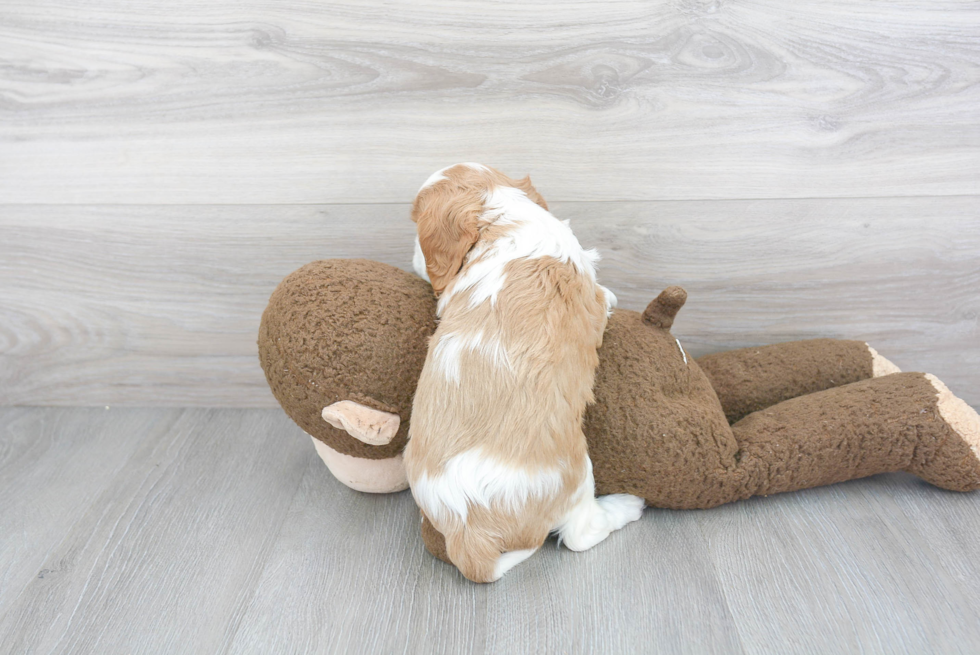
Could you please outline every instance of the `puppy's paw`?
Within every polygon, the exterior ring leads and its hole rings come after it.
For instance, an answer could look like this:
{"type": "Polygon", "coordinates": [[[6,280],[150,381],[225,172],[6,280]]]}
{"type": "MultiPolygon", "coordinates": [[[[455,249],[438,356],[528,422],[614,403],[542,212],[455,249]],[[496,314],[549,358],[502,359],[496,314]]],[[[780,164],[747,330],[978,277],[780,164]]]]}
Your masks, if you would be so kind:
{"type": "Polygon", "coordinates": [[[628,523],[640,519],[646,502],[642,498],[627,494],[614,494],[598,497],[597,501],[604,511],[611,530],[618,530],[628,523]]]}

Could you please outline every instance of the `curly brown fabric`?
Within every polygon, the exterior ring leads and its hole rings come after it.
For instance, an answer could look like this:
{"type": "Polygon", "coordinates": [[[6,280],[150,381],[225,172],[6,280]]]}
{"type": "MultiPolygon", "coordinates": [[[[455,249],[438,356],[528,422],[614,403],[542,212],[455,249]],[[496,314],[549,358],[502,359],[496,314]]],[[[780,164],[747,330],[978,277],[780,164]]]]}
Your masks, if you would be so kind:
{"type": "Polygon", "coordinates": [[[729,422],[734,423],[749,414],[791,398],[832,388],[872,377],[872,355],[866,343],[859,341],[816,339],[740,349],[704,356],[697,360],[715,389],[729,422]]]}
{"type": "Polygon", "coordinates": [[[286,412],[303,430],[343,454],[371,459],[384,459],[401,453],[407,440],[412,397],[426,355],[428,340],[435,328],[435,300],[430,286],[423,280],[391,266],[367,260],[326,260],[309,263],[285,278],[275,290],[262,317],[258,341],[259,359],[273,394],[286,412]],[[372,408],[398,414],[401,422],[394,440],[383,446],[370,446],[327,424],[320,416],[323,408],[340,400],[352,400],[372,408]]]}

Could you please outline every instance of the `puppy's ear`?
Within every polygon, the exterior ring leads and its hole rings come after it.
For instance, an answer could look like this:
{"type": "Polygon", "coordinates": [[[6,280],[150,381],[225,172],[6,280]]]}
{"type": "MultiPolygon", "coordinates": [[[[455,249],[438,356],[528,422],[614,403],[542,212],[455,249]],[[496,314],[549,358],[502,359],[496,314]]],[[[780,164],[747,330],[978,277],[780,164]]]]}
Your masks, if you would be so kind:
{"type": "Polygon", "coordinates": [[[544,209],[548,211],[548,205],[544,199],[532,184],[529,176],[515,182],[515,186],[523,191],[527,196],[531,200],[544,209]]]}
{"type": "Polygon", "coordinates": [[[479,239],[478,221],[483,209],[483,194],[441,183],[421,192],[413,204],[412,219],[416,222],[419,242],[425,261],[427,273],[435,293],[441,293],[460,269],[466,255],[479,239]]]}

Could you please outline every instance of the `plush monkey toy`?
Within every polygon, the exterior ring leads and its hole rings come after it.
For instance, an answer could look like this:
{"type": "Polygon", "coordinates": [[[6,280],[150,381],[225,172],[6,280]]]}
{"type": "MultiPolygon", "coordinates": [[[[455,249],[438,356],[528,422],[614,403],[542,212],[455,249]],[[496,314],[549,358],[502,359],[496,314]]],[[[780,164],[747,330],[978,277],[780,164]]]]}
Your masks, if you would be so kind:
{"type": "MultiPolygon", "coordinates": [[[[807,488],[893,471],[907,471],[938,487],[961,492],[980,488],[980,416],[933,375],[902,372],[863,342],[820,339],[738,350],[692,359],[669,331],[675,316],[687,299],[683,288],[669,287],[641,313],[617,309],[608,321],[595,380],[595,402],[586,412],[584,423],[598,494],[627,493],[643,497],[650,506],[681,509],[706,508],[745,498],[807,488]]],[[[308,434],[331,472],[343,483],[362,492],[392,492],[408,488],[400,455],[406,442],[413,395],[435,324],[435,299],[428,282],[394,267],[366,260],[327,260],[310,263],[288,276],[274,292],[263,315],[258,340],[260,360],[271,389],[287,414],[308,434]]],[[[441,536],[426,522],[422,531],[431,552],[445,559],[441,536]]]]}

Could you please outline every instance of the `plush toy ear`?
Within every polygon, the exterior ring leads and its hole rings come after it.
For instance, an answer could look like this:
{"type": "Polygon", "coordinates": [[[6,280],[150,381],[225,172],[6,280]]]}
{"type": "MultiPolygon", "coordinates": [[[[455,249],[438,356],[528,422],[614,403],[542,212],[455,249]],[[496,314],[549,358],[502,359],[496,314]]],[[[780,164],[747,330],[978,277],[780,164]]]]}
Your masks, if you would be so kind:
{"type": "Polygon", "coordinates": [[[479,239],[478,219],[483,210],[483,196],[476,189],[468,190],[441,183],[424,190],[416,199],[411,218],[416,222],[420,247],[425,258],[426,270],[433,289],[437,294],[442,292],[459,270],[466,255],[479,239]]]}
{"type": "Polygon", "coordinates": [[[353,437],[369,445],[381,446],[390,443],[397,433],[400,423],[400,417],[396,414],[385,412],[365,406],[350,400],[343,400],[326,407],[322,411],[322,416],[324,420],[334,427],[345,431],[353,437]]]}
{"type": "Polygon", "coordinates": [[[679,286],[672,286],[663,290],[660,295],[649,304],[641,316],[646,324],[664,329],[668,329],[672,326],[675,316],[687,300],[687,292],[679,286]]]}

